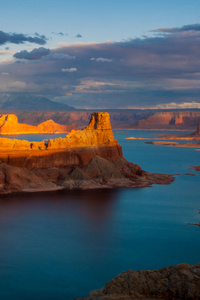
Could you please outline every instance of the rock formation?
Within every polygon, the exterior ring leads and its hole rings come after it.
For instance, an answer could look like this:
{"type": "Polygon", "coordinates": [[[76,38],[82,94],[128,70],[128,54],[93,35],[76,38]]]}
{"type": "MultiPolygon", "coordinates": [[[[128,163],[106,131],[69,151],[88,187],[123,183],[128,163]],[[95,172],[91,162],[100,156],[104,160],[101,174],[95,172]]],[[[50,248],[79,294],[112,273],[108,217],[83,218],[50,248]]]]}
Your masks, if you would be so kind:
{"type": "Polygon", "coordinates": [[[138,128],[143,129],[191,129],[195,127],[200,121],[200,112],[198,111],[183,111],[181,112],[177,111],[173,112],[153,112],[148,114],[142,119],[138,121],[138,128]]]}
{"type": "MultiPolygon", "coordinates": [[[[167,111],[149,110],[151,109],[143,110],[136,109],[132,110],[131,109],[127,110],[115,110],[110,111],[110,117],[112,128],[117,129],[159,129],[168,129],[172,130],[181,129],[194,130],[197,126],[200,121],[200,110],[192,111],[184,111],[186,110],[178,111],[167,111]]],[[[65,111],[63,110],[59,111],[53,110],[55,111],[24,111],[16,110],[15,114],[19,117],[19,122],[23,123],[27,123],[32,125],[36,125],[47,120],[52,119],[56,122],[60,124],[71,124],[75,122],[79,128],[83,128],[87,125],[91,115],[92,111],[65,111]]],[[[6,113],[6,111],[1,113],[6,113]]]]}
{"type": "Polygon", "coordinates": [[[196,300],[200,299],[200,263],[195,265],[191,265],[185,263],[177,265],[163,268],[158,270],[148,271],[135,271],[131,270],[121,273],[117,277],[106,283],[102,289],[92,291],[85,300],[113,300],[150,299],[175,299],[196,300]]]}
{"type": "Polygon", "coordinates": [[[18,122],[18,119],[16,115],[12,114],[6,114],[8,115],[3,114],[5,115],[0,115],[0,134],[3,135],[8,135],[29,134],[42,134],[40,133],[48,134],[53,134],[58,133],[56,134],[66,133],[73,129],[76,129],[77,127],[76,123],[73,124],[69,126],[61,125],[56,123],[52,120],[48,120],[42,123],[37,126],[34,126],[26,124],[22,124],[18,122]]]}
{"type": "Polygon", "coordinates": [[[111,127],[108,113],[93,113],[89,125],[84,129],[80,131],[73,130],[64,138],[58,138],[40,142],[30,142],[21,140],[2,138],[0,140],[0,193],[6,193],[16,191],[32,191],[67,188],[94,188],[119,186],[136,187],[143,187],[148,186],[154,183],[161,184],[170,184],[174,179],[172,176],[163,174],[156,174],[145,172],[137,165],[126,161],[122,154],[122,148],[114,138],[111,127]]]}

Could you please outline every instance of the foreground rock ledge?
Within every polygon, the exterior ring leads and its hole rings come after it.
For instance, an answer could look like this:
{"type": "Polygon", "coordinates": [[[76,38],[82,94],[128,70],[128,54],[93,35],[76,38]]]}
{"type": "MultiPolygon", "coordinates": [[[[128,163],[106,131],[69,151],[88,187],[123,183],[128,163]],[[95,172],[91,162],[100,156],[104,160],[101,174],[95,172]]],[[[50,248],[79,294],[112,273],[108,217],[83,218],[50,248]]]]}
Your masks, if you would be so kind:
{"type": "Polygon", "coordinates": [[[200,300],[200,263],[195,265],[191,265],[185,263],[150,271],[135,271],[131,270],[121,273],[117,277],[106,283],[102,289],[92,291],[85,300],[120,300],[143,299],[171,299],[200,300]]]}
{"type": "Polygon", "coordinates": [[[170,184],[174,179],[174,177],[164,174],[149,173],[144,171],[136,164],[128,162],[122,155],[122,148],[114,138],[110,123],[109,113],[93,113],[88,126],[82,130],[73,130],[64,138],[49,139],[48,141],[36,142],[23,141],[14,139],[0,138],[0,193],[7,193],[21,191],[27,192],[51,190],[79,188],[83,189],[98,188],[121,187],[145,187],[154,184],[170,184]]]}

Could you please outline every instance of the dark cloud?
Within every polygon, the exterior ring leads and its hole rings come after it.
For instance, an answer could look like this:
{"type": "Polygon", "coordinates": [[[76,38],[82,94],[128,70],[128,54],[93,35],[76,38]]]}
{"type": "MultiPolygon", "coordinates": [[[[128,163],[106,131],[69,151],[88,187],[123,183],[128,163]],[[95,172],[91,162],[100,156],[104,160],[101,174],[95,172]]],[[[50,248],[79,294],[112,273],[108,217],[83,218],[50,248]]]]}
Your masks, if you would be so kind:
{"type": "Polygon", "coordinates": [[[80,34],[78,34],[74,37],[78,38],[82,38],[82,35],[80,34]]]}
{"type": "Polygon", "coordinates": [[[181,27],[165,28],[161,28],[150,30],[153,32],[157,32],[174,33],[178,32],[195,31],[200,31],[200,24],[192,24],[190,25],[185,25],[181,27]]]}
{"type": "Polygon", "coordinates": [[[46,43],[47,38],[43,35],[39,35],[37,32],[34,37],[28,36],[24,34],[20,33],[21,34],[15,33],[6,33],[2,31],[0,31],[0,45],[3,45],[7,43],[22,44],[26,42],[35,43],[41,45],[47,44],[46,43]]]}
{"type": "Polygon", "coordinates": [[[45,56],[50,54],[50,49],[47,49],[43,47],[39,47],[41,48],[36,48],[29,52],[26,50],[21,51],[14,54],[14,57],[18,59],[36,60],[40,59],[45,56]]]}

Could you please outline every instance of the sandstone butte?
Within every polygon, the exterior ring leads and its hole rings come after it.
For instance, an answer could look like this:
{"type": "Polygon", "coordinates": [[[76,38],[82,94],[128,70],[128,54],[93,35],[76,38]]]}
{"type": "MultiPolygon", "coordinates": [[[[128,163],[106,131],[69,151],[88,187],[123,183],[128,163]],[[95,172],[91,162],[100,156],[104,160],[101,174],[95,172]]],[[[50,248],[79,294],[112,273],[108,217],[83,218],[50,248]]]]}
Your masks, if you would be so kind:
{"type": "Polygon", "coordinates": [[[26,124],[22,124],[18,122],[18,119],[16,115],[12,114],[3,114],[5,115],[0,115],[0,134],[3,135],[9,135],[30,134],[42,134],[40,133],[49,134],[57,134],[66,133],[72,130],[72,129],[76,129],[77,127],[76,123],[72,123],[74,124],[68,126],[55,123],[53,120],[48,120],[42,123],[37,126],[34,126],[26,124]]]}
{"type": "Polygon", "coordinates": [[[170,184],[175,179],[171,175],[163,174],[149,173],[144,171],[136,164],[128,162],[122,155],[122,148],[114,138],[110,123],[109,113],[98,113],[93,113],[88,126],[81,130],[73,130],[64,138],[49,139],[48,141],[36,142],[31,142],[23,140],[0,138],[0,193],[5,193],[21,191],[26,192],[78,188],[82,189],[123,186],[130,187],[145,187],[154,183],[161,184],[170,184]]]}
{"type": "MultiPolygon", "coordinates": [[[[98,290],[93,290],[85,300],[122,300],[141,299],[145,300],[158,299],[200,300],[200,263],[195,265],[191,265],[184,263],[151,271],[147,270],[137,271],[130,270],[126,272],[123,272],[113,279],[106,283],[104,287],[98,290]]],[[[78,300],[84,300],[83,298],[78,300]]]]}

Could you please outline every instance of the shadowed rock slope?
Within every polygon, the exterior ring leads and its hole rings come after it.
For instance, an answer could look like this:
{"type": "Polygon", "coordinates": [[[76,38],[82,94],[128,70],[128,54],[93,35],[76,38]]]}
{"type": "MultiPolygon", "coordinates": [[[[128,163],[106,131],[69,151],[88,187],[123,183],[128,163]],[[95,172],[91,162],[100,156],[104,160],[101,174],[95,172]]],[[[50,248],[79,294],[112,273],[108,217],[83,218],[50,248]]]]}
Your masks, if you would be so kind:
{"type": "Polygon", "coordinates": [[[142,170],[138,165],[126,161],[122,154],[122,148],[114,138],[108,113],[93,113],[88,126],[82,130],[73,130],[64,138],[49,139],[47,142],[32,142],[20,140],[3,138],[0,139],[0,193],[7,193],[17,191],[31,191],[50,190],[68,188],[79,188],[83,189],[121,186],[134,187],[143,187],[148,186],[154,183],[161,184],[170,184],[174,179],[171,175],[149,173],[142,170]]]}
{"type": "Polygon", "coordinates": [[[102,289],[92,291],[85,300],[120,300],[143,299],[171,299],[200,300],[200,263],[195,265],[191,265],[183,263],[178,265],[163,268],[158,270],[148,271],[135,271],[131,270],[121,273],[117,277],[106,283],[102,289]]]}

